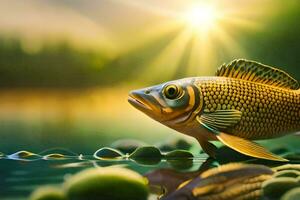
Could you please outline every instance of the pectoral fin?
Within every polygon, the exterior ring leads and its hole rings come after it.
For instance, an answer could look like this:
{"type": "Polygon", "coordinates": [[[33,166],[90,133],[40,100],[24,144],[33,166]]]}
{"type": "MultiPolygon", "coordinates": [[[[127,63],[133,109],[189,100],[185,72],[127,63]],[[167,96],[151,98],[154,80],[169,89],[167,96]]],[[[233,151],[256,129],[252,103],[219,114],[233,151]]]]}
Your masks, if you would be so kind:
{"type": "Polygon", "coordinates": [[[230,127],[231,127],[240,121],[242,114],[243,113],[237,110],[216,110],[215,112],[209,113],[202,113],[200,117],[199,115],[197,118],[198,122],[207,128],[211,130],[225,130],[230,127]]]}
{"type": "Polygon", "coordinates": [[[285,162],[288,161],[288,160],[274,154],[270,152],[263,147],[258,144],[248,140],[235,136],[231,135],[221,132],[219,132],[216,136],[223,144],[243,154],[254,157],[264,159],[277,161],[281,161],[285,162]]]}

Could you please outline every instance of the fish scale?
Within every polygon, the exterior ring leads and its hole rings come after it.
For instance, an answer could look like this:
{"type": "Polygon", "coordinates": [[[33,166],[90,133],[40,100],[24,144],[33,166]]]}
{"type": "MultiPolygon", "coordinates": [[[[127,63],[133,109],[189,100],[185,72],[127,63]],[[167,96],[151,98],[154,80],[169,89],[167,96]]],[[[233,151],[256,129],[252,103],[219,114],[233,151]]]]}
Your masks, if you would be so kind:
{"type": "Polygon", "coordinates": [[[195,80],[195,84],[201,91],[201,97],[203,100],[203,111],[207,113],[212,113],[218,110],[237,110],[242,112],[242,116],[240,121],[232,127],[225,131],[234,135],[249,139],[263,139],[272,137],[276,137],[285,133],[294,131],[300,128],[300,96],[293,90],[289,90],[264,84],[246,81],[239,79],[220,77],[210,77],[206,78],[198,78],[195,80]]]}

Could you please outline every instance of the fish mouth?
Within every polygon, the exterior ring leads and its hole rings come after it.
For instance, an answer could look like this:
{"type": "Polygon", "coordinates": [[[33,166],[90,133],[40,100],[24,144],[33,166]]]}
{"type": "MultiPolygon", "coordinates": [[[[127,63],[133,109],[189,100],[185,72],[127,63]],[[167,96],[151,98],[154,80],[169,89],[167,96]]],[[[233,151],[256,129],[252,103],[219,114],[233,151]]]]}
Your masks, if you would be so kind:
{"type": "Polygon", "coordinates": [[[144,98],[143,98],[138,94],[134,92],[130,92],[128,98],[128,102],[135,107],[140,110],[145,111],[152,111],[153,109],[149,106],[144,98]]]}

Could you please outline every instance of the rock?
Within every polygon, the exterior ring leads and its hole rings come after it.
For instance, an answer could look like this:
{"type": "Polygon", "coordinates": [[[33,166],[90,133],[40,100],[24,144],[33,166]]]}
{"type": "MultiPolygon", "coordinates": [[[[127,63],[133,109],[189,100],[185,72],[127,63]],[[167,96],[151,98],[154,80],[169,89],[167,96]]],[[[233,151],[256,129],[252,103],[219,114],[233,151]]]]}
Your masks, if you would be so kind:
{"type": "Polygon", "coordinates": [[[135,161],[140,164],[150,165],[154,165],[159,163],[160,162],[162,158],[162,154],[161,154],[160,150],[153,146],[146,146],[144,147],[140,147],[133,152],[133,153],[129,155],[129,158],[135,161]]]}
{"type": "Polygon", "coordinates": [[[116,158],[120,158],[124,155],[119,151],[108,147],[104,147],[100,149],[95,152],[93,156],[98,159],[105,159],[116,158]]]}
{"type": "Polygon", "coordinates": [[[32,200],[67,200],[67,198],[63,191],[63,190],[60,189],[52,186],[44,186],[35,190],[31,195],[29,199],[32,200]]]}
{"type": "Polygon", "coordinates": [[[98,199],[109,200],[121,200],[125,199],[136,200],[146,200],[148,195],[148,189],[146,184],[147,180],[137,173],[131,170],[125,168],[113,167],[105,167],[107,168],[88,169],[78,173],[67,180],[64,185],[66,189],[66,193],[70,200],[94,200],[98,199]]]}
{"type": "Polygon", "coordinates": [[[118,140],[111,144],[111,147],[116,149],[126,154],[127,153],[129,154],[136,150],[138,148],[144,146],[148,145],[147,144],[141,141],[132,139],[120,139],[122,140],[118,140]]]}
{"type": "Polygon", "coordinates": [[[300,187],[299,187],[292,189],[287,192],[282,196],[281,200],[299,200],[300,198],[300,187]]]}
{"type": "Polygon", "coordinates": [[[191,148],[192,144],[186,140],[181,138],[174,138],[176,139],[171,139],[163,143],[161,143],[157,145],[160,150],[164,152],[172,151],[175,150],[179,149],[184,150],[189,150],[191,148]]]}
{"type": "Polygon", "coordinates": [[[162,156],[161,152],[160,151],[160,150],[153,146],[144,146],[146,147],[141,147],[137,149],[131,154],[130,154],[129,158],[135,159],[138,158],[154,158],[158,157],[161,158],[162,156]]]}
{"type": "Polygon", "coordinates": [[[167,160],[170,159],[180,159],[178,160],[186,159],[190,159],[194,157],[193,154],[188,151],[184,150],[173,150],[173,151],[166,153],[165,157],[167,160]]]}
{"type": "Polygon", "coordinates": [[[41,156],[37,154],[27,151],[19,151],[13,154],[11,154],[7,156],[9,159],[18,160],[36,160],[41,158],[41,156]]]}
{"type": "Polygon", "coordinates": [[[275,178],[265,181],[262,186],[263,194],[266,198],[267,197],[271,199],[274,198],[278,198],[277,199],[282,196],[285,192],[298,186],[299,185],[297,181],[297,179],[289,177],[278,177],[280,178],[275,178]]]}
{"type": "Polygon", "coordinates": [[[60,159],[58,160],[65,159],[66,159],[65,155],[57,153],[52,153],[54,154],[50,154],[43,156],[43,159],[48,160],[57,160],[60,159]]]}

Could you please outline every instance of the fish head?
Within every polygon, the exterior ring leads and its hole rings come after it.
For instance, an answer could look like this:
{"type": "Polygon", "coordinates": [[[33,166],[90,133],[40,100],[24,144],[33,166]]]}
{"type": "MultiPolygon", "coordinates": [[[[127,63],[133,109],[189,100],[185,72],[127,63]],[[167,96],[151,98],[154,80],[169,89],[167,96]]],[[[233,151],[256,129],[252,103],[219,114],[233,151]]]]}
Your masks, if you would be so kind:
{"type": "Polygon", "coordinates": [[[131,91],[128,98],[129,103],[133,105],[136,108],[155,120],[163,124],[175,129],[180,126],[188,122],[202,107],[199,96],[201,91],[192,83],[194,82],[193,78],[187,78],[168,82],[150,87],[145,88],[131,91]]]}

